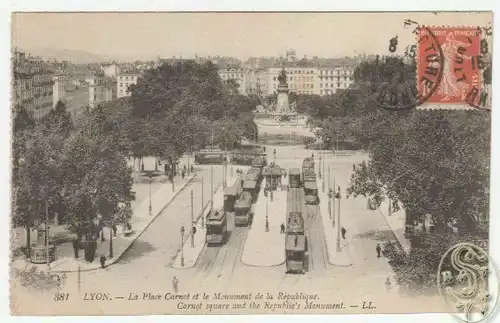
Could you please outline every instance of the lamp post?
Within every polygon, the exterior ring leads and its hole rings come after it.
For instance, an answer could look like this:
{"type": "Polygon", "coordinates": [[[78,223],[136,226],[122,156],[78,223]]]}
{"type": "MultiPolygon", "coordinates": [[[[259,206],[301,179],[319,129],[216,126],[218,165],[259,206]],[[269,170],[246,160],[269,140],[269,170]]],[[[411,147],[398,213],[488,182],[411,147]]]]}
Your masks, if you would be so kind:
{"type": "Polygon", "coordinates": [[[341,252],[340,243],[341,228],[340,221],[340,203],[341,197],[340,186],[338,186],[338,190],[336,196],[334,197],[339,199],[338,203],[337,222],[337,247],[337,252],[341,252]]]}
{"type": "Polygon", "coordinates": [[[265,227],[265,231],[268,232],[269,232],[269,228],[268,211],[268,205],[269,197],[266,197],[266,214],[265,227]]]}
{"type": "Polygon", "coordinates": [[[213,165],[211,165],[210,168],[210,184],[211,200],[211,206],[213,207],[214,194],[213,185],[213,165]]]}
{"type": "Polygon", "coordinates": [[[148,173],[149,183],[149,205],[148,209],[149,211],[149,215],[152,216],[152,201],[151,197],[152,193],[151,191],[152,181],[152,174],[150,173],[148,173]]]}
{"type": "MultiPolygon", "coordinates": [[[[194,208],[193,195],[193,191],[192,189],[190,193],[191,201],[191,226],[194,226],[194,208]]],[[[194,232],[192,232],[191,237],[191,248],[194,248],[194,232]]]]}
{"type": "Polygon", "coordinates": [[[319,158],[318,169],[319,179],[322,179],[321,166],[322,158],[321,149],[319,153],[319,158]]]}
{"type": "Polygon", "coordinates": [[[223,188],[225,189],[227,186],[226,176],[227,174],[227,150],[226,133],[226,129],[223,125],[222,129],[224,138],[224,153],[225,155],[223,167],[223,188]]]}
{"type": "Polygon", "coordinates": [[[180,230],[181,236],[181,267],[184,267],[184,262],[183,245],[183,239],[185,231],[184,225],[183,227],[182,225],[180,230]]]}
{"type": "MultiPolygon", "coordinates": [[[[332,195],[331,199],[332,201],[332,227],[335,227],[335,200],[336,196],[333,193],[333,189],[331,189],[332,195]]],[[[333,179],[333,187],[335,187],[335,176],[333,179]]]]}
{"type": "Polygon", "coordinates": [[[175,192],[175,163],[172,163],[171,166],[171,174],[172,188],[172,192],[175,192]]]}
{"type": "Polygon", "coordinates": [[[201,206],[201,227],[203,227],[205,226],[204,221],[204,206],[205,208],[204,201],[204,180],[202,176],[201,179],[201,187],[202,185],[201,194],[202,203],[201,206]]]}

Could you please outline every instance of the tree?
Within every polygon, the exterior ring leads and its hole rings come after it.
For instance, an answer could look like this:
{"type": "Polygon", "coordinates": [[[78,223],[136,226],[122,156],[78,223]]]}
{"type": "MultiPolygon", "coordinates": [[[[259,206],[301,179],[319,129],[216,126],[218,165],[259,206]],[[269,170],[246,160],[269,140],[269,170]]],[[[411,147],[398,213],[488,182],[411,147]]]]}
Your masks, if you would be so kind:
{"type": "Polygon", "coordinates": [[[18,166],[15,179],[13,183],[15,210],[12,219],[14,226],[25,226],[27,233],[27,250],[29,255],[30,242],[30,231],[31,227],[44,223],[46,224],[49,219],[49,209],[60,197],[62,188],[61,183],[61,175],[58,171],[60,167],[60,153],[59,146],[64,139],[55,133],[51,134],[45,133],[41,127],[37,126],[23,137],[25,141],[24,148],[20,153],[18,157],[18,166]]]}
{"type": "Polygon", "coordinates": [[[488,200],[490,116],[484,113],[457,111],[387,111],[376,107],[373,101],[374,93],[368,92],[376,88],[368,86],[375,78],[379,82],[383,82],[383,75],[391,79],[391,72],[397,62],[391,61],[386,64],[364,63],[355,73],[359,88],[367,91],[356,104],[359,108],[366,107],[366,113],[359,114],[361,121],[353,132],[370,153],[370,161],[358,169],[353,175],[349,192],[355,195],[367,195],[378,206],[385,196],[396,202],[400,202],[409,214],[432,214],[437,230],[445,230],[447,223],[457,221],[463,232],[475,231],[479,222],[487,219],[488,200]]]}
{"type": "Polygon", "coordinates": [[[96,234],[104,223],[112,223],[120,204],[129,205],[133,199],[131,171],[126,162],[126,154],[123,153],[124,149],[119,143],[120,132],[115,130],[117,126],[114,120],[107,115],[101,107],[96,107],[91,113],[70,136],[64,147],[61,171],[64,175],[65,181],[65,186],[69,188],[65,198],[70,216],[67,228],[80,235],[85,234],[88,240],[96,240],[96,234]]]}
{"type": "Polygon", "coordinates": [[[54,109],[50,110],[48,114],[41,120],[42,125],[44,125],[46,131],[51,132],[55,132],[60,134],[64,137],[67,137],[73,129],[74,125],[70,114],[67,110],[66,106],[63,102],[59,100],[56,105],[54,109]]]}

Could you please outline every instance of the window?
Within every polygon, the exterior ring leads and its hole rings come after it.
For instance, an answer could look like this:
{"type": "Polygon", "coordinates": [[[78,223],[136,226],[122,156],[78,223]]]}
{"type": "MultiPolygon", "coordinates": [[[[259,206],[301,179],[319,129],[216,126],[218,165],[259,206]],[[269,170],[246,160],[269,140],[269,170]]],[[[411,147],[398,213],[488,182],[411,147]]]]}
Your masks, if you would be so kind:
{"type": "Polygon", "coordinates": [[[337,82],[337,87],[340,87],[340,82],[337,82]]]}

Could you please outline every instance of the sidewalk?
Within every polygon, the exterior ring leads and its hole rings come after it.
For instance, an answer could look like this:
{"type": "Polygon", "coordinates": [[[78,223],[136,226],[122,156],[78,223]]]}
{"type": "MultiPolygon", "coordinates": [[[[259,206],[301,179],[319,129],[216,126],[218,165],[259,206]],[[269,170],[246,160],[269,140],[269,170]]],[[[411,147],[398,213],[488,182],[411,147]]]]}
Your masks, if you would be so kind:
{"type": "MultiPolygon", "coordinates": [[[[349,240],[340,239],[341,252],[337,252],[336,246],[337,244],[337,237],[338,229],[337,225],[338,200],[335,200],[335,206],[331,201],[331,208],[335,207],[335,215],[332,209],[332,217],[335,216],[335,226],[333,226],[333,220],[330,216],[328,208],[328,195],[326,189],[324,194],[320,188],[319,192],[320,202],[320,210],[326,243],[326,246],[328,254],[328,259],[329,263],[336,266],[347,267],[352,266],[351,252],[349,249],[349,240]]],[[[318,184],[322,181],[318,180],[318,184]]],[[[341,226],[342,224],[342,219],[341,220],[341,226]]]]}
{"type": "Polygon", "coordinates": [[[282,265],[285,261],[285,234],[280,233],[282,223],[286,225],[286,209],[287,191],[273,191],[273,202],[271,202],[269,193],[268,210],[269,232],[265,232],[266,206],[266,198],[262,188],[257,202],[254,206],[254,217],[252,225],[249,230],[241,259],[242,263],[250,266],[265,267],[282,265]]]}
{"type": "MultiPolygon", "coordinates": [[[[176,196],[197,174],[188,176],[184,179],[178,176],[174,178],[175,184],[175,192],[172,192],[172,185],[169,181],[162,184],[151,197],[152,215],[149,215],[149,198],[145,198],[137,204],[133,206],[133,213],[131,221],[132,230],[131,234],[125,235],[122,230],[118,227],[117,236],[112,240],[113,250],[113,258],[109,258],[109,239],[110,233],[108,228],[103,229],[106,241],[102,242],[99,238],[95,258],[93,262],[89,263],[84,260],[83,250],[80,250],[80,255],[79,259],[74,259],[72,246],[59,245],[55,248],[70,249],[65,251],[66,257],[60,257],[50,264],[50,270],[53,272],[61,272],[88,271],[100,268],[99,257],[104,254],[107,258],[106,265],[108,266],[119,260],[121,256],[130,246],[147,228],[153,221],[170,203],[176,196]]],[[[23,269],[33,266],[38,266],[48,268],[46,264],[37,265],[29,263],[26,258],[21,258],[13,261],[13,267],[23,269]]]]}
{"type": "Polygon", "coordinates": [[[389,215],[389,200],[384,200],[381,204],[378,210],[389,226],[393,232],[401,246],[406,253],[409,253],[411,249],[410,241],[404,237],[405,229],[406,215],[405,211],[401,206],[399,211],[393,212],[389,215]]]}
{"type": "MultiPolygon", "coordinates": [[[[202,225],[201,217],[206,217],[214,207],[216,209],[223,209],[224,194],[224,190],[221,183],[216,189],[216,193],[214,195],[214,204],[208,201],[203,210],[203,212],[197,215],[195,221],[197,231],[194,237],[194,247],[191,246],[191,234],[190,228],[185,228],[189,231],[186,234],[183,244],[183,252],[184,264],[181,263],[181,250],[179,250],[173,261],[172,266],[174,268],[189,268],[194,267],[205,245],[206,233],[206,226],[202,225]]],[[[228,171],[227,183],[229,187],[233,186],[237,178],[237,177],[234,171],[234,176],[230,177],[230,171],[228,171]]]]}

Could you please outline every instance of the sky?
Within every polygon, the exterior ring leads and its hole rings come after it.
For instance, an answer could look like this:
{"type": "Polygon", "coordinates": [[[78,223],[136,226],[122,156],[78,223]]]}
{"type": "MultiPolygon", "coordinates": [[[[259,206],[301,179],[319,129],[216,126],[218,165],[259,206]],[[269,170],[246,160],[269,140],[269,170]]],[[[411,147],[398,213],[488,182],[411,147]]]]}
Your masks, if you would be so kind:
{"type": "Polygon", "coordinates": [[[404,19],[411,19],[421,24],[430,25],[467,26],[488,26],[492,19],[490,13],[360,13],[171,13],[127,13],[111,12],[109,13],[15,13],[12,17],[12,45],[22,49],[45,48],[76,50],[115,58],[138,59],[153,59],[159,57],[187,57],[212,55],[231,56],[243,59],[254,56],[282,56],[287,49],[295,49],[299,58],[304,56],[333,57],[353,56],[357,54],[388,54],[389,39],[397,35],[401,45],[398,50],[413,42],[410,28],[404,28],[404,19]]]}

